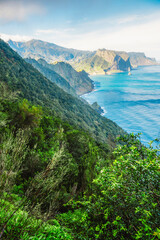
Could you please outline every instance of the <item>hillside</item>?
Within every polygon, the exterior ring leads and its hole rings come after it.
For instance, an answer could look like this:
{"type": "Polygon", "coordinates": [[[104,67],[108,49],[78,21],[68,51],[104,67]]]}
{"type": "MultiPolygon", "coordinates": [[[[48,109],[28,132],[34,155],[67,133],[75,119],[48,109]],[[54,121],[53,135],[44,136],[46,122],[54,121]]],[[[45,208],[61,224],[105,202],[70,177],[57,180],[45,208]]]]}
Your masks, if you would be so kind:
{"type": "Polygon", "coordinates": [[[40,71],[43,75],[49,79],[49,80],[54,81],[55,77],[53,75],[56,72],[62,79],[61,83],[58,82],[58,85],[56,81],[55,83],[60,87],[61,87],[69,93],[73,95],[75,95],[76,94],[72,94],[76,92],[77,95],[81,95],[86,93],[92,91],[94,87],[93,84],[92,80],[88,77],[88,74],[84,71],[77,72],[70,64],[63,62],[57,62],[53,64],[48,64],[45,60],[41,59],[37,60],[37,61],[33,59],[26,59],[26,61],[30,63],[40,71]],[[64,89],[64,82],[66,87],[67,84],[68,89],[64,89]],[[72,91],[69,90],[72,89],[72,91]],[[69,87],[70,85],[70,89],[69,87]]]}
{"type": "Polygon", "coordinates": [[[87,104],[65,92],[61,89],[55,84],[46,78],[34,68],[26,62],[3,41],[1,39],[0,44],[0,77],[1,81],[6,82],[13,90],[20,91],[20,96],[29,100],[34,104],[38,104],[44,107],[49,109],[55,116],[58,116],[62,119],[79,128],[87,130],[95,139],[112,144],[116,136],[124,132],[118,125],[110,120],[101,116],[95,111],[87,104]]]}
{"type": "Polygon", "coordinates": [[[77,94],[80,95],[84,94],[93,90],[94,86],[93,85],[93,81],[89,78],[87,73],[85,71],[81,71],[77,72],[70,64],[63,62],[58,62],[54,64],[50,64],[50,66],[48,66],[68,81],[72,88],[74,88],[77,94]]]}
{"type": "Polygon", "coordinates": [[[122,51],[116,51],[104,49],[100,49],[96,51],[84,51],[72,49],[65,48],[52,43],[48,43],[43,41],[37,40],[33,40],[26,42],[17,42],[9,40],[8,42],[11,47],[16,51],[24,58],[32,58],[36,60],[43,59],[49,63],[53,63],[56,61],[62,61],[66,62],[70,64],[78,71],[84,70],[90,74],[103,74],[108,71],[112,72],[116,72],[127,71],[132,67],[143,65],[152,65],[156,64],[155,59],[147,58],[144,53],[129,53],[122,51]]]}
{"type": "Polygon", "coordinates": [[[87,72],[91,74],[104,74],[104,69],[107,69],[109,67],[109,63],[101,57],[95,54],[96,55],[94,55],[83,60],[78,62],[76,62],[73,64],[74,68],[78,70],[79,71],[83,69],[87,72]]]}
{"type": "Polygon", "coordinates": [[[61,88],[66,92],[73,95],[74,96],[76,96],[77,95],[75,89],[72,88],[66,79],[65,79],[55,72],[55,71],[48,67],[49,66],[51,65],[46,63],[44,59],[43,62],[45,62],[45,64],[41,64],[41,62],[40,60],[36,61],[35,59],[27,58],[28,59],[24,59],[29,63],[45,76],[47,78],[53,82],[61,88]]]}

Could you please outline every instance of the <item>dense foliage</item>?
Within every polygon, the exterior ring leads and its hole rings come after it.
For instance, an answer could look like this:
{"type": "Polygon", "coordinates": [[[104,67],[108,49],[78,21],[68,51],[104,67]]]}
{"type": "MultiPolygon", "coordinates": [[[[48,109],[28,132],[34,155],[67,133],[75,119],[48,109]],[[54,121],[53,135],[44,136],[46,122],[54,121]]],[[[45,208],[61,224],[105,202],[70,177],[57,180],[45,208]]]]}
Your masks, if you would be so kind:
{"type": "Polygon", "coordinates": [[[71,235],[66,229],[61,227],[59,223],[55,219],[53,220],[47,221],[45,222],[39,219],[30,216],[29,212],[23,209],[25,207],[21,206],[17,207],[17,203],[22,202],[21,198],[14,194],[10,194],[4,193],[3,198],[1,195],[0,204],[0,226],[3,226],[3,229],[1,233],[2,234],[2,238],[0,239],[11,240],[16,240],[20,239],[27,240],[38,240],[42,239],[53,240],[59,240],[61,239],[66,240],[70,240],[74,238],[71,235]]]}
{"type": "Polygon", "coordinates": [[[7,240],[16,240],[20,239],[27,240],[33,239],[54,240],[64,239],[99,240],[130,240],[134,239],[147,240],[153,240],[160,239],[160,199],[160,163],[160,156],[157,149],[143,147],[136,135],[119,136],[119,144],[112,153],[107,144],[96,141],[88,133],[66,123],[51,111],[52,107],[49,104],[50,110],[46,108],[47,91],[52,91],[51,83],[40,75],[32,68],[33,75],[27,75],[28,64],[8,50],[8,46],[4,43],[4,48],[0,50],[1,56],[0,68],[2,81],[0,81],[0,239],[7,240]],[[41,81],[33,83],[43,84],[46,94],[40,99],[40,94],[36,94],[36,84],[31,91],[31,80],[35,80],[39,76],[41,81]],[[33,104],[26,99],[21,99],[26,93],[29,99],[36,100],[36,95],[42,106],[33,104]],[[21,88],[21,83],[24,88],[24,92],[18,92],[21,88]],[[45,84],[51,87],[47,90],[45,84]]]}
{"type": "Polygon", "coordinates": [[[127,136],[122,139],[125,143],[125,145],[117,147],[114,152],[115,159],[109,167],[100,168],[97,166],[99,173],[93,182],[93,193],[88,197],[83,197],[83,200],[77,201],[71,200],[68,204],[70,207],[70,211],[58,217],[67,226],[73,229],[76,239],[109,239],[113,240],[128,239],[128,240],[135,239],[149,240],[160,239],[160,201],[160,188],[159,184],[160,178],[160,166],[159,162],[160,158],[156,149],[142,147],[139,141],[134,135],[130,135],[130,137],[127,136]]]}
{"type": "Polygon", "coordinates": [[[160,180],[159,157],[157,150],[151,148],[145,148],[134,135],[121,137],[120,142],[124,141],[124,143],[117,147],[112,155],[108,152],[108,148],[104,145],[98,144],[86,133],[73,128],[68,124],[43,112],[41,107],[32,105],[26,100],[19,100],[16,94],[9,91],[2,83],[0,93],[0,174],[0,222],[2,239],[104,239],[138,239],[152,240],[160,238],[159,198],[160,194],[159,181],[160,180]]]}
{"type": "MultiPolygon", "coordinates": [[[[32,239],[31,236],[34,235],[35,239],[39,239],[35,233],[42,234],[41,238],[44,240],[47,233],[47,239],[60,239],[57,237],[63,233],[63,229],[59,226],[57,221],[53,221],[53,227],[44,223],[54,217],[57,213],[66,211],[63,205],[69,201],[73,196],[77,198],[83,195],[84,192],[91,193],[91,184],[97,173],[95,169],[96,163],[100,158],[105,158],[108,153],[108,147],[100,144],[98,146],[93,139],[86,133],[74,128],[68,124],[55,117],[50,116],[43,112],[41,107],[32,105],[26,100],[19,100],[18,94],[10,92],[5,84],[1,84],[0,89],[0,183],[0,196],[1,200],[0,205],[0,224],[1,228],[4,232],[2,239],[32,239]],[[42,221],[35,220],[35,218],[42,219],[42,221]],[[49,237],[51,233],[52,238],[49,237]]],[[[66,231],[63,236],[68,236],[66,231]]],[[[69,239],[64,237],[63,239],[69,239]]]]}

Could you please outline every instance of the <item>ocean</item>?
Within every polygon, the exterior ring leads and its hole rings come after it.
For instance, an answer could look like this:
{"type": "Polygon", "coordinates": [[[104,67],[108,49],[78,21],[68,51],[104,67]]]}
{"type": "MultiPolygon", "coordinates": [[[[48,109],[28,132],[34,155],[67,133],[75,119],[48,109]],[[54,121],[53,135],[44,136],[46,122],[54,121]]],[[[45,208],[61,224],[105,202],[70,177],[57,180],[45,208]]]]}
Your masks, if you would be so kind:
{"type": "Polygon", "coordinates": [[[145,67],[139,67],[131,71],[131,76],[126,72],[122,73],[118,73],[110,75],[100,75],[90,76],[93,81],[95,85],[95,90],[92,92],[81,96],[90,103],[97,102],[104,110],[104,116],[112,120],[129,133],[142,133],[141,138],[142,143],[146,145],[151,141],[157,138],[160,138],[160,66],[149,66],[145,67]]]}

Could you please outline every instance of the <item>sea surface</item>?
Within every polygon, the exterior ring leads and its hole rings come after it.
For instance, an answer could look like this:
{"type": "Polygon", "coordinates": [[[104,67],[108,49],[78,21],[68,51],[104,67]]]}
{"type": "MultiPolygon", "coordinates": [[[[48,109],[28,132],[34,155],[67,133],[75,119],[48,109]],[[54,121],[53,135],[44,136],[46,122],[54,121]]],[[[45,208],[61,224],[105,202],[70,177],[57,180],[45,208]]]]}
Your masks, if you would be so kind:
{"type": "Polygon", "coordinates": [[[128,75],[128,73],[119,73],[111,75],[102,75],[90,76],[94,82],[95,86],[95,90],[88,94],[83,95],[83,98],[90,103],[97,102],[104,110],[104,116],[114,121],[125,130],[129,133],[142,133],[141,138],[142,143],[146,145],[148,144],[148,142],[160,137],[160,66],[148,66],[146,67],[139,67],[131,71],[131,75],[128,75]]]}

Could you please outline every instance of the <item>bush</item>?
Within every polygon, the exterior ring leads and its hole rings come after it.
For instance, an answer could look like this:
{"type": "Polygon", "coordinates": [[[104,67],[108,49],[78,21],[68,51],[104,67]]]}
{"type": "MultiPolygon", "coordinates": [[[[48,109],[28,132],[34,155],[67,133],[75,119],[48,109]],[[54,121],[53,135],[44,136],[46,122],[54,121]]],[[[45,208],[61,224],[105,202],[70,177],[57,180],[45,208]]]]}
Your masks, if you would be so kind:
{"type": "Polygon", "coordinates": [[[159,162],[160,158],[157,151],[151,147],[147,148],[141,145],[137,138],[130,134],[130,138],[127,136],[122,139],[126,144],[117,147],[114,153],[116,158],[110,167],[104,167],[100,172],[97,178],[93,182],[95,190],[93,195],[88,199],[83,199],[83,201],[71,203],[73,210],[68,213],[63,214],[59,217],[65,224],[73,229],[76,233],[77,239],[105,239],[109,240],[132,239],[151,240],[160,238],[160,227],[159,209],[160,205],[159,201],[160,193],[159,181],[160,179],[159,162]]]}
{"type": "Polygon", "coordinates": [[[17,197],[18,196],[11,194],[13,195],[4,194],[4,196],[0,201],[0,227],[1,227],[0,231],[4,231],[4,232],[1,239],[6,240],[16,240],[20,239],[27,240],[41,240],[39,239],[48,240],[61,240],[59,239],[70,240],[74,238],[68,232],[65,228],[61,227],[58,221],[54,220],[46,222],[43,222],[39,219],[33,218],[35,217],[30,217],[29,213],[26,211],[22,210],[23,206],[24,205],[17,207],[16,206],[14,201],[22,202],[23,203],[23,201],[17,197]],[[12,213],[14,215],[11,217],[12,213]],[[12,202],[11,204],[11,200],[12,198],[12,202]]]}

